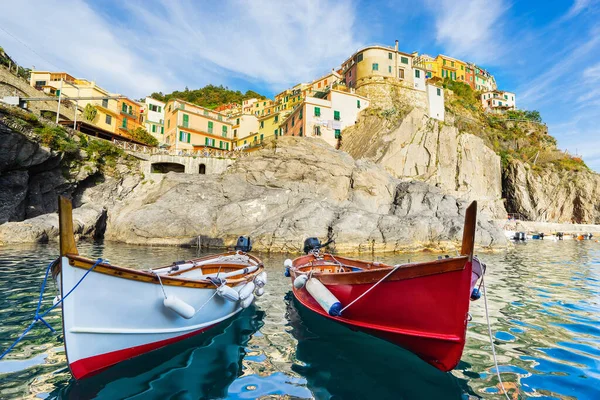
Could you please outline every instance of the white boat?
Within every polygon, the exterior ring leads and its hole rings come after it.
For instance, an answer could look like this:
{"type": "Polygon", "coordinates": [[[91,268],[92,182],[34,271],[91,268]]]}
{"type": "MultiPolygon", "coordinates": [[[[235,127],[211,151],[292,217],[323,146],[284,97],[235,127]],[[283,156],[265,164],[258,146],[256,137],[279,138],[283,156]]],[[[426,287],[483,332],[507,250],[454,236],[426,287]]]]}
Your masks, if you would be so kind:
{"type": "MultiPolygon", "coordinates": [[[[251,304],[256,296],[262,295],[267,278],[262,262],[257,258],[240,250],[175,263],[171,265],[148,270],[125,268],[79,256],[73,233],[71,201],[61,197],[59,201],[61,258],[52,271],[63,298],[62,313],[65,348],[69,368],[77,380],[97,373],[115,364],[200,333],[233,316],[251,304]]],[[[250,250],[251,246],[248,239],[246,251],[250,250]]]]}

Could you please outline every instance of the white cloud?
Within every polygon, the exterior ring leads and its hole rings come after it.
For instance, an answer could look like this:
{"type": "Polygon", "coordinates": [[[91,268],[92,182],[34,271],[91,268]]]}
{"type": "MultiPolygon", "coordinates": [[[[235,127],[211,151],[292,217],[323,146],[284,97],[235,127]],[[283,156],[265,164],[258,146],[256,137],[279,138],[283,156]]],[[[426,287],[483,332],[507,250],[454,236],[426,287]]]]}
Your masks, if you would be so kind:
{"type": "Polygon", "coordinates": [[[22,63],[32,63],[38,68],[56,69],[54,64],[78,77],[94,80],[107,89],[139,98],[154,91],[167,92],[187,86],[193,89],[209,83],[224,84],[242,80],[278,90],[322,75],[338,65],[360,45],[354,37],[355,8],[352,2],[340,3],[330,0],[310,0],[297,3],[272,1],[247,1],[212,2],[151,0],[114,3],[108,13],[104,11],[105,3],[86,4],[83,0],[52,0],[37,2],[25,1],[3,3],[0,15],[0,24],[43,56],[44,61],[0,31],[0,39],[9,54],[22,63]]]}
{"type": "Polygon", "coordinates": [[[22,45],[0,31],[0,38],[11,46],[5,49],[11,56],[22,63],[29,62],[39,69],[48,69],[55,70],[57,67],[79,77],[95,80],[108,90],[138,97],[147,92],[163,87],[165,82],[157,70],[136,52],[132,43],[117,35],[117,31],[110,21],[104,20],[86,4],[79,0],[51,0],[40,2],[22,0],[18,2],[4,2],[0,16],[0,25],[38,53],[41,58],[22,45]]]}
{"type": "Polygon", "coordinates": [[[572,5],[562,19],[565,20],[575,17],[587,9],[591,8],[590,6],[594,5],[598,0],[575,0],[572,5]]]}
{"type": "Polygon", "coordinates": [[[600,63],[597,63],[596,65],[589,67],[584,70],[583,76],[593,82],[599,81],[600,79],[600,63]]]}
{"type": "Polygon", "coordinates": [[[503,41],[503,26],[501,17],[508,8],[502,0],[443,0],[437,1],[429,0],[428,5],[434,16],[436,29],[436,39],[444,48],[446,52],[450,55],[480,63],[495,64],[506,50],[503,41]]]}

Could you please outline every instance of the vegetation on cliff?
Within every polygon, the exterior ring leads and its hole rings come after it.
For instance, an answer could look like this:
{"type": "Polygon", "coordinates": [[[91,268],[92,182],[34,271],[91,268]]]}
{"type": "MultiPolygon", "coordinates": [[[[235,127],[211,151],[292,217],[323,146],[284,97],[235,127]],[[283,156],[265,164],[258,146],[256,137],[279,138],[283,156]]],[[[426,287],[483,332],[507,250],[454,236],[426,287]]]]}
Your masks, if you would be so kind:
{"type": "Polygon", "coordinates": [[[484,113],[479,97],[481,93],[473,90],[470,86],[461,82],[446,80],[443,86],[449,90],[446,100],[446,110],[450,118],[454,117],[454,124],[461,130],[481,137],[491,149],[500,155],[505,169],[511,160],[517,160],[531,165],[534,171],[549,167],[554,167],[559,170],[578,171],[588,171],[589,169],[581,158],[572,156],[558,149],[556,139],[548,134],[547,126],[543,123],[539,111],[518,110],[510,111],[505,115],[484,113]]]}
{"type": "Polygon", "coordinates": [[[61,155],[66,175],[84,166],[88,168],[94,167],[103,173],[112,173],[118,159],[127,157],[123,150],[106,141],[88,137],[82,133],[68,130],[49,121],[40,119],[33,114],[17,108],[0,106],[0,122],[25,135],[31,140],[35,141],[61,155]]]}
{"type": "Polygon", "coordinates": [[[165,102],[173,98],[177,98],[208,108],[213,109],[220,105],[232,103],[237,103],[241,104],[243,100],[254,98],[264,99],[266,97],[248,89],[244,94],[240,91],[234,91],[222,86],[208,85],[202,88],[194,90],[190,90],[186,87],[184,91],[177,91],[167,94],[160,92],[151,94],[151,97],[157,100],[165,102]]]}

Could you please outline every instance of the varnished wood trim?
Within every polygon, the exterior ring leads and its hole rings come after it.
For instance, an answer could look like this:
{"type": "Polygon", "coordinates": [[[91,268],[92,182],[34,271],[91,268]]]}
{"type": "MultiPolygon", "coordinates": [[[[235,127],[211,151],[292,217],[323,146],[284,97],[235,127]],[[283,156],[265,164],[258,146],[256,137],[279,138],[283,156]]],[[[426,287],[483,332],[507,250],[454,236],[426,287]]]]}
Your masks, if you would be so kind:
{"type": "MultiPolygon", "coordinates": [[[[94,272],[131,280],[156,284],[159,284],[158,278],[152,273],[145,271],[105,264],[100,264],[95,267],[94,272]]],[[[161,275],[161,281],[164,286],[174,286],[194,288],[216,288],[213,284],[208,281],[202,280],[195,280],[161,275]]],[[[96,261],[84,257],[68,254],[69,264],[74,267],[84,269],[89,269],[96,261]]],[[[227,279],[226,285],[231,286],[235,286],[243,282],[248,282],[253,280],[255,276],[265,269],[259,259],[260,264],[257,271],[236,279],[227,279]]],[[[239,264],[240,269],[249,266],[244,264],[239,264]]],[[[193,261],[206,260],[207,256],[197,260],[190,260],[193,261]]]]}
{"type": "Polygon", "coordinates": [[[78,251],[76,246],[73,227],[72,212],[72,204],[70,200],[63,196],[59,196],[58,202],[59,210],[59,224],[60,246],[60,252],[61,256],[68,254],[78,255],[78,251]]]}
{"type": "MultiPolygon", "coordinates": [[[[334,258],[344,265],[364,268],[364,271],[334,273],[336,272],[315,272],[314,276],[318,278],[323,284],[328,285],[368,284],[377,282],[390,272],[392,266],[382,264],[374,265],[374,263],[369,263],[356,260],[346,259],[339,256],[334,258]]],[[[388,281],[404,280],[417,278],[463,270],[469,257],[461,256],[457,257],[420,263],[414,263],[403,265],[387,278],[388,281]]],[[[303,264],[295,263],[292,272],[295,276],[300,268],[314,266],[318,268],[321,265],[332,268],[336,267],[327,257],[327,253],[321,261],[314,259],[313,255],[300,257],[298,260],[307,261],[305,257],[313,257],[313,262],[307,262],[303,264]]]]}
{"type": "Polygon", "coordinates": [[[474,249],[475,237],[477,221],[477,202],[473,201],[467,209],[466,211],[461,252],[461,255],[469,256],[469,262],[472,258],[474,249]]]}

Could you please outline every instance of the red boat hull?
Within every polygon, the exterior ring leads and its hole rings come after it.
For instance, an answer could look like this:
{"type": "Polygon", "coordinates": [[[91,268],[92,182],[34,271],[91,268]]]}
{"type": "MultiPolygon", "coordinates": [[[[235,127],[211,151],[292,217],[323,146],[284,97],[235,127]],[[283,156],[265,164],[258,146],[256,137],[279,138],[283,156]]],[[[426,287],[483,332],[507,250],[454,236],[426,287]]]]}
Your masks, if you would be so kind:
{"type": "MultiPolygon", "coordinates": [[[[399,270],[343,312],[342,317],[331,317],[305,289],[293,289],[294,296],[306,308],[325,317],[345,325],[352,329],[362,331],[400,346],[414,353],[428,363],[443,371],[452,370],[460,360],[465,343],[468,314],[472,263],[466,260],[462,269],[411,278],[394,280],[394,275],[403,273],[399,270]]],[[[349,304],[376,283],[340,283],[323,281],[325,285],[344,307],[349,304]]],[[[292,281],[296,274],[292,272],[292,281]]]]}

